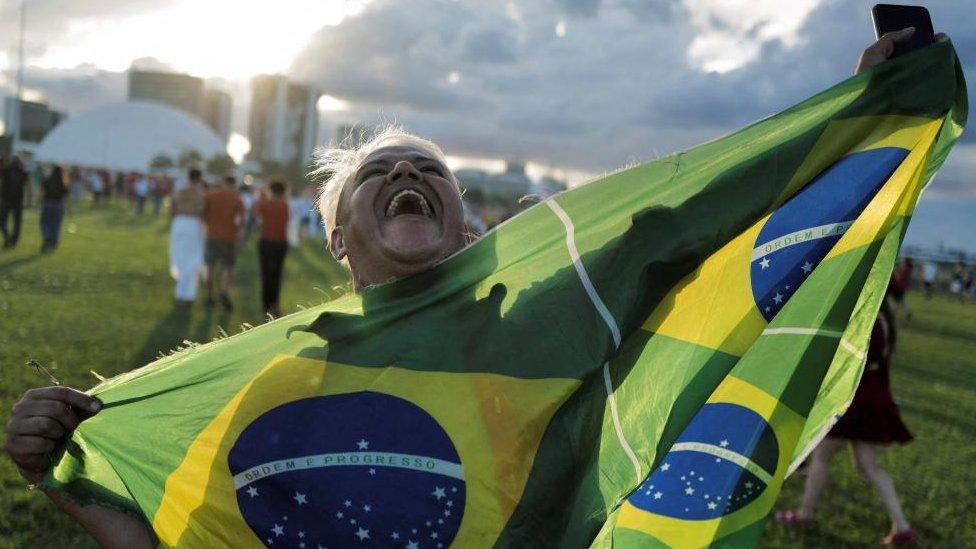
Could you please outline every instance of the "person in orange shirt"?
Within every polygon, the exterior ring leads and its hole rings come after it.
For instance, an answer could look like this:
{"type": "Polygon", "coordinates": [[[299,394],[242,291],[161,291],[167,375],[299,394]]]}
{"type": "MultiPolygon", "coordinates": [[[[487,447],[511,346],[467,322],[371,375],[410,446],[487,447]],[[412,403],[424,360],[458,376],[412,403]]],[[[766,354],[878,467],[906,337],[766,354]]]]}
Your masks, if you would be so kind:
{"type": "Polygon", "coordinates": [[[283,267],[288,248],[286,228],[289,220],[289,207],[287,197],[287,184],[280,180],[272,180],[267,187],[270,192],[262,192],[253,209],[254,216],[260,218],[261,230],[258,248],[262,286],[262,301],[264,312],[274,317],[281,316],[279,298],[283,272],[283,267]]]}
{"type": "Polygon", "coordinates": [[[208,297],[205,303],[208,308],[215,305],[215,280],[220,275],[220,299],[223,306],[228,312],[234,307],[228,293],[232,285],[239,234],[244,222],[244,205],[235,187],[236,183],[234,176],[227,176],[221,185],[207,193],[204,199],[204,216],[207,228],[207,237],[205,249],[206,277],[208,297]]]}

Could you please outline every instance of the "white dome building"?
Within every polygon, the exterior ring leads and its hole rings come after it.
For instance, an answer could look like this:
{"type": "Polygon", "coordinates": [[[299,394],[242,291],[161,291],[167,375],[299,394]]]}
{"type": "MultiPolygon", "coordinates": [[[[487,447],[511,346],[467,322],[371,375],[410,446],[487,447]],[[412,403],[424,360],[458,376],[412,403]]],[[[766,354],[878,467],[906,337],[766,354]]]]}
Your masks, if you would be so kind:
{"type": "Polygon", "coordinates": [[[179,110],[155,102],[127,101],[104,105],[70,117],[52,130],[38,146],[34,155],[34,160],[74,166],[101,168],[124,171],[147,171],[152,158],[162,152],[176,160],[181,152],[188,149],[195,149],[205,158],[226,153],[224,145],[216,134],[200,121],[179,110]]]}

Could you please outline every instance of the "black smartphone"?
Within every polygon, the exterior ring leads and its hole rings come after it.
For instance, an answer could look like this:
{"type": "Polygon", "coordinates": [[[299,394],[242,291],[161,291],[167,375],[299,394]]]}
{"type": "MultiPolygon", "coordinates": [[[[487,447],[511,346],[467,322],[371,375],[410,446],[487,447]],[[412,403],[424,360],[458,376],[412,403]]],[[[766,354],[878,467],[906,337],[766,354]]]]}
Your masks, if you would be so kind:
{"type": "Polygon", "coordinates": [[[909,27],[915,27],[915,32],[907,42],[895,44],[895,49],[892,58],[936,42],[931,20],[928,10],[922,6],[878,4],[872,7],[872,15],[877,39],[889,32],[897,31],[909,27]]]}

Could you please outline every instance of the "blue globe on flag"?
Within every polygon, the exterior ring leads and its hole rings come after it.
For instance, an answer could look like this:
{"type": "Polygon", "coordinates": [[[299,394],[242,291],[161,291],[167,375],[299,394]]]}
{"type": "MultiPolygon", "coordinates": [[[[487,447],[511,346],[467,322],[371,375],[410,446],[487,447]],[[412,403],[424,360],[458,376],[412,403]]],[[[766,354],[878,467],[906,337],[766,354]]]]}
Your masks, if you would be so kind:
{"type": "Polygon", "coordinates": [[[287,403],[262,414],[242,431],[229,453],[228,462],[234,481],[240,513],[257,537],[268,547],[323,548],[358,547],[447,548],[458,533],[465,506],[465,481],[460,458],[446,431],[425,410],[403,399],[373,392],[307,398],[287,403]]]}
{"type": "Polygon", "coordinates": [[[721,517],[743,508],[761,495],[774,475],[779,456],[778,442],[771,426],[757,413],[743,406],[729,403],[711,403],[704,406],[695,416],[657,467],[629,498],[629,502],[637,508],[667,517],[688,520],[707,520],[721,517]]]}
{"type": "Polygon", "coordinates": [[[752,251],[750,275],[754,300],[760,312],[767,322],[771,321],[847,230],[907,155],[907,150],[894,147],[885,147],[850,154],[829,167],[771,215],[760,231],[752,251]]]}

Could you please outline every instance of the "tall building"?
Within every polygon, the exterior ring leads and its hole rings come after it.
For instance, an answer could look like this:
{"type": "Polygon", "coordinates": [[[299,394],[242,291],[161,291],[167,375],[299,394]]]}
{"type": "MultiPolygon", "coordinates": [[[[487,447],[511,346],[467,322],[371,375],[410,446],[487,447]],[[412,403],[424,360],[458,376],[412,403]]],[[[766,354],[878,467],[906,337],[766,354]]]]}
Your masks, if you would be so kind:
{"type": "Polygon", "coordinates": [[[128,70],[128,100],[145,100],[159,102],[182,110],[198,118],[202,118],[204,103],[204,84],[203,79],[185,74],[150,71],[132,69],[128,70]]]}
{"type": "Polygon", "coordinates": [[[64,113],[52,109],[45,103],[20,100],[13,97],[7,97],[4,101],[3,117],[5,133],[9,136],[12,143],[16,143],[16,147],[30,150],[44,139],[46,135],[66,117],[64,113]],[[17,113],[18,103],[20,108],[20,115],[18,120],[17,113]]]}
{"type": "Polygon", "coordinates": [[[226,143],[229,137],[231,125],[232,99],[230,95],[226,92],[218,90],[206,90],[204,94],[202,114],[201,118],[226,143]]]}
{"type": "Polygon", "coordinates": [[[272,160],[288,166],[303,167],[310,163],[318,131],[318,113],[316,105],[320,93],[307,86],[289,81],[282,75],[261,75],[252,79],[252,98],[249,124],[250,158],[257,160],[272,160]]]}

